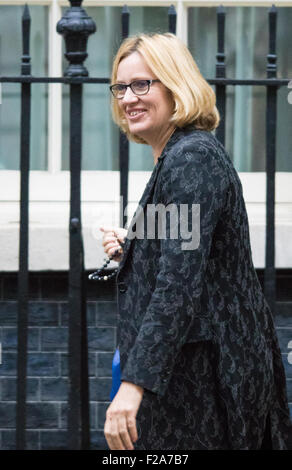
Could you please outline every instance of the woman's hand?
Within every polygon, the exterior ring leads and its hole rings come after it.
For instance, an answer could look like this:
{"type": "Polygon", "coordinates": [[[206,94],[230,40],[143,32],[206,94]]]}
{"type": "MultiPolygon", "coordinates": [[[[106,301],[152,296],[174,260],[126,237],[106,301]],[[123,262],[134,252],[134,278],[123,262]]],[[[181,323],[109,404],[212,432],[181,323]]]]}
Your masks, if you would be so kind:
{"type": "Polygon", "coordinates": [[[111,450],[134,450],[133,443],[138,439],[138,435],[136,425],[136,417],[143,395],[144,389],[141,387],[130,382],[122,381],[119,389],[112,402],[108,408],[106,414],[106,419],[104,427],[104,432],[108,445],[111,450]]]}
{"type": "Polygon", "coordinates": [[[110,258],[117,249],[119,249],[119,254],[114,256],[113,259],[118,262],[120,262],[122,258],[122,254],[123,252],[122,248],[118,242],[117,239],[123,242],[127,234],[127,230],[122,228],[108,227],[100,227],[100,229],[104,234],[102,239],[102,243],[105,252],[110,258]]]}

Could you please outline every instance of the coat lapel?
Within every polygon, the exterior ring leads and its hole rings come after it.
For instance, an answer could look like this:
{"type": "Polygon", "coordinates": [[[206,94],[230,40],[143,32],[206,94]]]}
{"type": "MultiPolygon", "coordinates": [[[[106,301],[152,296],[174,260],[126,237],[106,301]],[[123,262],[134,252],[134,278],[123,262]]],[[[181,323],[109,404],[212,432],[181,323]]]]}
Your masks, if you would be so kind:
{"type": "MultiPolygon", "coordinates": [[[[138,205],[130,224],[128,230],[132,229],[136,221],[136,215],[138,210],[142,212],[147,204],[153,192],[158,174],[162,164],[162,159],[158,159],[157,163],[147,184],[138,205]]],[[[123,249],[123,255],[122,259],[119,264],[118,273],[119,273],[125,263],[128,254],[130,250],[131,244],[135,239],[126,238],[125,243],[123,249]]]]}
{"type": "MultiPolygon", "coordinates": [[[[167,143],[153,170],[151,177],[146,186],[142,196],[139,202],[138,207],[135,212],[131,222],[128,231],[132,228],[135,223],[135,217],[137,210],[143,211],[149,200],[154,190],[155,184],[164,159],[171,146],[178,140],[181,131],[177,128],[170,138],[167,143]]],[[[135,239],[126,238],[125,243],[123,249],[123,255],[122,259],[119,264],[118,271],[118,275],[125,264],[128,254],[130,250],[131,244],[135,239]]]]}

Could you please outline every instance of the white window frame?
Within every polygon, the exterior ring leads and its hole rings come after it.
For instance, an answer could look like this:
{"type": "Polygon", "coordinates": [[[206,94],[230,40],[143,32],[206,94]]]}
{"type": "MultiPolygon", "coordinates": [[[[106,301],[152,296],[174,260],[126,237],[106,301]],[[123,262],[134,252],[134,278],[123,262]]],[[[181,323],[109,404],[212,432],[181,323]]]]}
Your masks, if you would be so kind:
{"type": "MultiPolygon", "coordinates": [[[[62,131],[62,84],[48,84],[48,171],[30,171],[30,225],[29,246],[30,250],[29,269],[34,271],[52,269],[57,270],[68,269],[69,263],[68,237],[70,177],[69,171],[61,171],[62,131]]],[[[99,224],[108,225],[119,225],[119,171],[82,171],[82,220],[85,250],[85,264],[87,269],[92,269],[102,262],[104,257],[100,241],[99,224]]],[[[19,171],[9,170],[0,170],[0,271],[14,271],[18,269],[18,247],[20,176],[19,171]]],[[[240,172],[249,219],[254,265],[259,268],[265,267],[265,203],[266,181],[265,172],[240,172]]],[[[292,268],[292,195],[292,172],[276,172],[276,267],[292,268]]],[[[162,0],[130,0],[112,1],[84,0],[82,7],[103,6],[122,6],[126,3],[129,7],[134,6],[175,6],[177,13],[177,34],[187,45],[188,29],[188,8],[194,6],[220,6],[223,2],[225,6],[271,6],[271,2],[260,0],[193,1],[181,0],[174,1],[162,0]]],[[[61,8],[70,6],[67,0],[0,0],[0,5],[46,5],[49,9],[49,76],[62,76],[62,37],[56,33],[56,25],[61,16],[61,8]]],[[[129,175],[129,214],[133,213],[151,173],[147,171],[131,171],[129,175]]],[[[273,0],[277,7],[292,6],[292,0],[273,0]]]]}

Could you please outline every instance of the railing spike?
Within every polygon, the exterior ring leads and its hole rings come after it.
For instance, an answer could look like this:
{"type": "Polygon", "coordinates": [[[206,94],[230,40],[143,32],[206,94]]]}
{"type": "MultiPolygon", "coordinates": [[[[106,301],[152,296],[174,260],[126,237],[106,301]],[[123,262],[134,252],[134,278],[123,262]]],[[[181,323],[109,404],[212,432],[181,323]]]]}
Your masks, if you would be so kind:
{"type": "Polygon", "coordinates": [[[170,6],[168,10],[168,14],[171,15],[176,15],[176,10],[174,5],[173,4],[171,5],[170,6]]]}
{"type": "MultiPolygon", "coordinates": [[[[216,78],[225,78],[226,74],[225,65],[225,19],[226,15],[225,8],[221,5],[216,9],[217,21],[217,38],[216,71],[216,78]]],[[[225,146],[225,125],[226,103],[226,86],[222,85],[216,84],[216,99],[217,105],[220,115],[220,123],[216,130],[216,136],[221,143],[225,146]]]]}
{"type": "Polygon", "coordinates": [[[267,74],[268,78],[276,78],[277,74],[277,61],[276,46],[276,42],[277,34],[276,36],[277,26],[277,9],[274,4],[269,10],[268,18],[269,16],[269,51],[267,57],[267,74]]]}
{"type": "Polygon", "coordinates": [[[217,14],[223,13],[225,14],[226,12],[225,7],[223,5],[219,5],[217,8],[217,14]]]}
{"type": "Polygon", "coordinates": [[[130,12],[127,5],[124,5],[122,8],[121,20],[122,22],[122,40],[126,39],[129,35],[129,26],[130,12]]]}
{"type": "Polygon", "coordinates": [[[177,15],[176,10],[174,4],[170,5],[170,6],[168,10],[169,28],[169,32],[176,34],[176,21],[177,15]]]}
{"type": "Polygon", "coordinates": [[[122,8],[122,14],[129,14],[130,13],[129,10],[128,6],[125,4],[122,8]]]}
{"type": "Polygon", "coordinates": [[[22,38],[23,50],[21,68],[21,74],[24,75],[30,75],[31,71],[30,58],[29,44],[30,36],[30,29],[31,19],[28,5],[26,4],[25,4],[22,17],[22,38]]]}
{"type": "Polygon", "coordinates": [[[30,20],[31,20],[31,18],[29,8],[27,4],[25,4],[23,12],[22,19],[23,21],[30,20]]]}

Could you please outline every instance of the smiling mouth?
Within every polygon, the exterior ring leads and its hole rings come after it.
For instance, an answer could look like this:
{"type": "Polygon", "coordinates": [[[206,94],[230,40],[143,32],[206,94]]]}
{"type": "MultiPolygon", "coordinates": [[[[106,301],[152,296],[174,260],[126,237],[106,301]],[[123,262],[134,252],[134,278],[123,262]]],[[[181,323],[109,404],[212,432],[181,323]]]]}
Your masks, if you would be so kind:
{"type": "Polygon", "coordinates": [[[129,117],[135,117],[142,114],[146,112],[146,110],[144,109],[140,110],[138,110],[128,111],[127,114],[129,117]]]}

